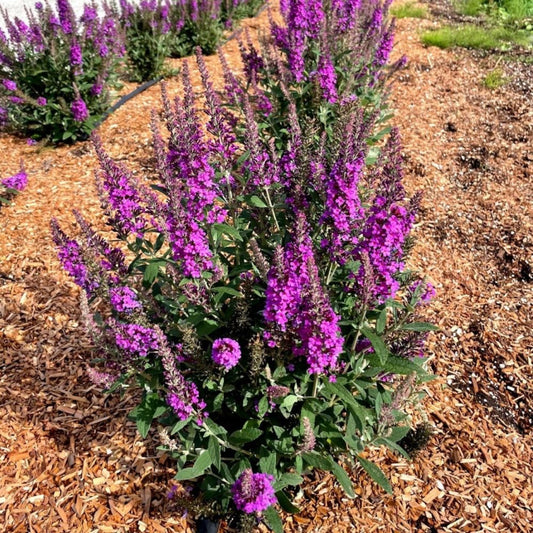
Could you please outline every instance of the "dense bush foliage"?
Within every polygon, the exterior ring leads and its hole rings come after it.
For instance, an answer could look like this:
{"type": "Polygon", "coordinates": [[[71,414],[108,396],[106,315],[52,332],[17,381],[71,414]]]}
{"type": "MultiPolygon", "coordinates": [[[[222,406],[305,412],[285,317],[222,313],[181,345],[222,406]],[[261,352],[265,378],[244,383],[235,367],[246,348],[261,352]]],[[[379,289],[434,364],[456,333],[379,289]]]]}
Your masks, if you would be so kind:
{"type": "Polygon", "coordinates": [[[286,25],[274,27],[260,54],[250,43],[241,45],[245,65],[244,80],[232,74],[221,55],[226,86],[222,99],[214,90],[200,52],[196,56],[206,98],[202,106],[196,101],[186,62],[183,69],[183,97],[172,100],[163,90],[165,137],[155,116],[152,123],[156,171],[143,183],[107,155],[98,137],[93,137],[100,164],[98,183],[107,219],[120,245],[103,240],[77,212],[81,235],[72,239],[53,220],[52,230],[61,263],[83,290],[82,313],[99,355],[89,372],[92,379],[111,391],[124,390],[136,382],[143,392],[142,403],[131,413],[144,437],[157,420],[162,445],[177,462],[179,481],[195,480],[205,498],[219,514],[234,510],[264,517],[273,530],[283,530],[274,503],[294,513],[291,495],[311,467],[333,472],[349,496],[355,494],[347,473],[357,462],[388,492],[392,488],[382,472],[362,454],[368,446],[386,445],[405,455],[398,443],[409,431],[406,403],[417,400],[416,385],[427,378],[423,345],[432,326],[420,320],[423,306],[432,296],[433,287],[404,268],[419,197],[408,199],[402,184],[402,162],[398,132],[393,128],[378,150],[377,131],[381,136],[385,68],[392,44],[392,28],[386,17],[387,4],[378,0],[292,1],[281,3],[286,25]]]}
{"type": "Polygon", "coordinates": [[[117,84],[116,69],[122,46],[114,20],[110,17],[100,18],[94,5],[86,5],[83,15],[77,21],[68,0],[57,0],[57,12],[48,5],[36,2],[34,11],[28,11],[29,20],[28,24],[17,18],[11,20],[6,10],[1,9],[8,35],[0,30],[0,75],[2,82],[0,89],[0,105],[6,126],[37,140],[46,139],[52,142],[72,142],[89,134],[110,104],[110,90],[117,84]]]}

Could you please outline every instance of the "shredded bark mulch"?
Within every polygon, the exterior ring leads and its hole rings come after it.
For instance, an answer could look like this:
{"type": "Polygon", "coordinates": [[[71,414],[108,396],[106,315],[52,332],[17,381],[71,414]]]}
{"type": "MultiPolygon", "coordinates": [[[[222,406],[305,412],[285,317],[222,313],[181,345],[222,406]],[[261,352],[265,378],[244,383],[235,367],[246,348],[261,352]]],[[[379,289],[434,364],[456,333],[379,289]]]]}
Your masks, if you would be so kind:
{"type": "MultiPolygon", "coordinates": [[[[524,52],[504,55],[422,47],[418,31],[438,24],[433,20],[399,20],[395,53],[408,55],[410,63],[398,76],[392,92],[392,102],[405,147],[405,183],[410,192],[423,189],[424,201],[415,234],[417,241],[410,263],[433,281],[439,293],[426,312],[442,329],[430,338],[431,367],[438,379],[428,384],[422,410],[412,416],[431,425],[434,437],[412,462],[382,449],[369,454],[392,480],[394,495],[386,495],[359,470],[352,474],[358,497],[350,501],[332,477],[314,472],[295,499],[302,513],[284,518],[287,532],[447,532],[529,532],[533,518],[533,334],[533,183],[533,77],[524,52]],[[494,91],[483,87],[482,78],[495,67],[501,68],[509,83],[494,91]]],[[[191,516],[185,516],[166,496],[174,472],[170,461],[154,449],[158,439],[142,441],[127,415],[134,404],[131,398],[106,397],[87,380],[84,365],[95,355],[79,324],[79,290],[59,266],[49,230],[50,217],[56,217],[65,229],[74,230],[73,207],[79,210],[98,227],[104,228],[93,178],[97,162],[90,143],[53,149],[27,145],[23,139],[0,135],[0,176],[15,174],[22,158],[29,172],[29,186],[10,206],[1,208],[0,269],[0,530],[8,532],[193,532],[191,516]]],[[[160,93],[157,85],[128,102],[105,122],[99,131],[107,151],[141,173],[151,152],[149,125],[150,109],[160,109],[160,93]]],[[[224,47],[233,67],[239,64],[237,44],[233,40],[224,47]]],[[[253,30],[267,27],[267,13],[246,24],[253,30]]],[[[206,59],[215,79],[221,80],[217,58],[206,59]]],[[[170,94],[178,91],[178,78],[167,81],[170,94]]]]}

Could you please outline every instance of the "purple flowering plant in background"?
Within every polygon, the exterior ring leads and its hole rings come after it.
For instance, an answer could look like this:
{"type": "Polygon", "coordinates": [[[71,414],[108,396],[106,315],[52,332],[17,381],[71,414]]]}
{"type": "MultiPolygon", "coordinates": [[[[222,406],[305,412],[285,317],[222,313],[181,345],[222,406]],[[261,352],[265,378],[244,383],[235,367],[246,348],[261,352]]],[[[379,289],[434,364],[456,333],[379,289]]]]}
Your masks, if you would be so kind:
{"type": "Polygon", "coordinates": [[[100,17],[95,3],[86,3],[82,16],[77,18],[68,0],[57,0],[55,7],[37,2],[34,9],[27,9],[28,24],[16,18],[12,20],[4,7],[0,9],[6,31],[0,29],[0,105],[6,109],[7,119],[3,127],[36,140],[46,140],[53,143],[72,142],[88,136],[98,121],[111,105],[111,92],[119,87],[117,69],[123,50],[123,39],[120,29],[109,12],[100,17]]]}
{"type": "Polygon", "coordinates": [[[107,12],[112,13],[123,29],[129,69],[129,77],[134,81],[145,81],[167,75],[170,71],[165,66],[165,57],[183,57],[191,55],[198,46],[205,55],[213,54],[221,43],[225,30],[230,29],[237,20],[249,16],[253,16],[263,4],[265,0],[143,0],[139,2],[124,0],[117,2],[105,0],[104,4],[107,12]]]}
{"type": "MultiPolygon", "coordinates": [[[[421,318],[434,289],[406,267],[419,196],[408,198],[404,189],[399,131],[392,129],[376,151],[375,132],[381,115],[366,105],[357,91],[340,87],[338,71],[342,66],[332,42],[323,43],[331,18],[317,1],[311,18],[297,18],[300,3],[292,0],[281,4],[296,22],[274,31],[267,56],[252,50],[250,41],[240,47],[247,57],[242,74],[231,73],[222,54],[225,90],[217,92],[200,53],[195,56],[204,95],[198,101],[187,62],[183,62],[181,96],[172,99],[163,85],[161,120],[155,112],[152,121],[155,173],[140,179],[107,155],[102,140],[92,137],[100,165],[97,182],[105,217],[120,246],[101,238],[79,214],[80,236],[68,237],[54,221],[51,228],[61,262],[82,290],[82,311],[98,357],[89,373],[111,391],[137,383],[143,392],[141,404],[130,414],[145,438],[155,420],[163,429],[162,446],[177,463],[177,481],[196,484],[214,514],[236,513],[264,519],[275,532],[284,529],[276,507],[299,512],[291,501],[306,472],[314,468],[332,472],[350,497],[356,495],[345,467],[359,465],[388,492],[393,490],[381,470],[362,455],[367,446],[386,445],[404,456],[401,440],[411,429],[405,406],[418,399],[417,384],[430,378],[425,369],[425,340],[433,327],[421,318]],[[328,56],[309,70],[306,52],[286,62],[275,41],[308,45],[312,37],[328,56]],[[320,103],[305,108],[298,91],[302,83],[314,83],[320,103]],[[274,98],[270,83],[277,75],[282,98],[274,98]],[[276,65],[269,82],[261,73],[270,65],[276,65]],[[332,113],[321,114],[322,104],[331,106],[332,113]],[[323,129],[309,128],[309,116],[323,129]]],[[[358,13],[364,19],[357,42],[364,52],[366,40],[382,36],[386,7],[376,0],[336,2],[335,23],[341,31],[349,31],[358,13]]],[[[364,59],[360,79],[381,79],[381,65],[368,75],[369,61],[364,59]]]]}
{"type": "Polygon", "coordinates": [[[124,35],[128,72],[128,77],[133,81],[141,82],[153,79],[164,73],[164,62],[169,53],[169,43],[172,38],[171,23],[169,12],[169,1],[157,0],[143,0],[139,3],[122,0],[117,4],[106,0],[104,4],[106,10],[120,26],[124,35]]]}

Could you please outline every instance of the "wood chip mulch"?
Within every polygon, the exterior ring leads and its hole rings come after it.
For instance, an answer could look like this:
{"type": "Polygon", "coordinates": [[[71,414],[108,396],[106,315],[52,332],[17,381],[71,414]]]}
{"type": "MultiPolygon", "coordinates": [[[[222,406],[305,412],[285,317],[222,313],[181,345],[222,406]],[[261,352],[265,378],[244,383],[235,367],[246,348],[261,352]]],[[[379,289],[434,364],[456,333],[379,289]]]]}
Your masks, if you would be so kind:
{"type": "MultiPolygon", "coordinates": [[[[358,498],[349,501],[331,475],[310,476],[296,500],[302,513],[284,518],[287,532],[530,532],[533,521],[533,365],[533,206],[533,78],[530,64],[490,54],[422,47],[418,31],[437,25],[436,20],[399,20],[395,53],[408,55],[410,62],[394,84],[392,102],[405,147],[406,186],[411,193],[422,188],[424,197],[411,264],[432,279],[439,293],[426,314],[442,328],[430,340],[431,368],[440,378],[427,385],[422,413],[414,415],[434,426],[434,437],[414,461],[407,461],[381,449],[370,454],[392,480],[394,495],[386,495],[361,472],[352,472],[358,498]],[[502,68],[509,83],[491,92],[481,81],[495,66],[502,68]]],[[[27,145],[23,139],[0,135],[0,176],[15,174],[22,157],[29,172],[29,187],[0,212],[0,532],[190,532],[192,521],[166,499],[174,472],[171,463],[155,449],[157,439],[142,441],[127,416],[133,405],[132,398],[105,397],[86,379],[84,366],[94,355],[79,326],[78,289],[60,268],[49,232],[50,217],[56,217],[64,228],[74,231],[72,208],[78,209],[99,227],[103,226],[93,179],[96,159],[89,143],[53,149],[27,145]]],[[[125,104],[102,125],[100,133],[108,151],[140,172],[151,150],[148,124],[151,108],[160,109],[160,93],[157,85],[125,104]]],[[[224,47],[232,65],[238,65],[238,50],[234,40],[224,47]]],[[[254,31],[268,26],[265,13],[247,24],[254,31]]],[[[216,58],[206,60],[216,79],[221,80],[216,58]]],[[[178,79],[168,80],[170,94],[178,90],[178,79]]]]}

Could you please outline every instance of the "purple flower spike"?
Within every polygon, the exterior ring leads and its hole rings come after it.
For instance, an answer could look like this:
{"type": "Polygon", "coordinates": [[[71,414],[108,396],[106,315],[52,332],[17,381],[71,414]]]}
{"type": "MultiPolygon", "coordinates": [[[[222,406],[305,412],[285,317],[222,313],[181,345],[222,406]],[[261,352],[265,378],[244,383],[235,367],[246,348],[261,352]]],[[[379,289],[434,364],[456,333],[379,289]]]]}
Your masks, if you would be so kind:
{"type": "MultiPolygon", "coordinates": [[[[173,410],[177,417],[181,420],[186,420],[194,414],[197,416],[196,422],[201,426],[203,419],[209,416],[207,412],[203,411],[206,406],[205,402],[199,397],[199,392],[195,383],[191,381],[187,381],[177,367],[177,363],[182,355],[173,353],[169,346],[166,338],[164,334],[160,329],[156,327],[155,332],[157,342],[159,346],[158,351],[163,366],[165,379],[168,389],[168,393],[166,399],[167,403],[173,410]]],[[[177,350],[181,350],[181,345],[179,345],[177,350]]]]}
{"type": "Polygon", "coordinates": [[[330,103],[336,103],[338,96],[336,86],[337,78],[334,65],[328,54],[320,58],[319,66],[317,72],[318,80],[323,92],[324,98],[330,103]]]}
{"type": "Polygon", "coordinates": [[[90,298],[95,290],[99,287],[99,283],[91,274],[85,263],[81,247],[77,241],[68,237],[60,228],[57,220],[52,219],[51,223],[52,237],[55,244],[58,248],[58,257],[64,269],[73,277],[76,284],[86,291],[88,297],[90,298]]]}
{"type": "Polygon", "coordinates": [[[2,82],[5,88],[10,91],[15,91],[17,90],[17,86],[16,82],[13,81],[8,79],[4,79],[2,82]]]}
{"type": "Polygon", "coordinates": [[[227,371],[235,366],[236,366],[241,356],[241,351],[238,342],[229,338],[222,338],[214,341],[212,349],[212,358],[215,363],[219,365],[224,366],[227,371]]]}
{"type": "Polygon", "coordinates": [[[274,477],[268,474],[258,473],[253,473],[251,469],[245,469],[234,484],[231,489],[234,501],[237,509],[246,513],[260,513],[277,502],[273,487],[274,477]]]}
{"type": "Polygon", "coordinates": [[[40,106],[46,106],[47,104],[47,99],[44,97],[38,97],[36,100],[37,105],[40,106]]]}
{"type": "Polygon", "coordinates": [[[83,61],[81,46],[78,43],[74,42],[71,47],[70,52],[70,62],[72,66],[77,66],[82,65],[83,61]]]}
{"type": "Polygon", "coordinates": [[[71,107],[71,111],[75,121],[79,122],[83,122],[89,117],[89,113],[87,107],[85,103],[82,98],[78,98],[72,102],[71,107]]]}

